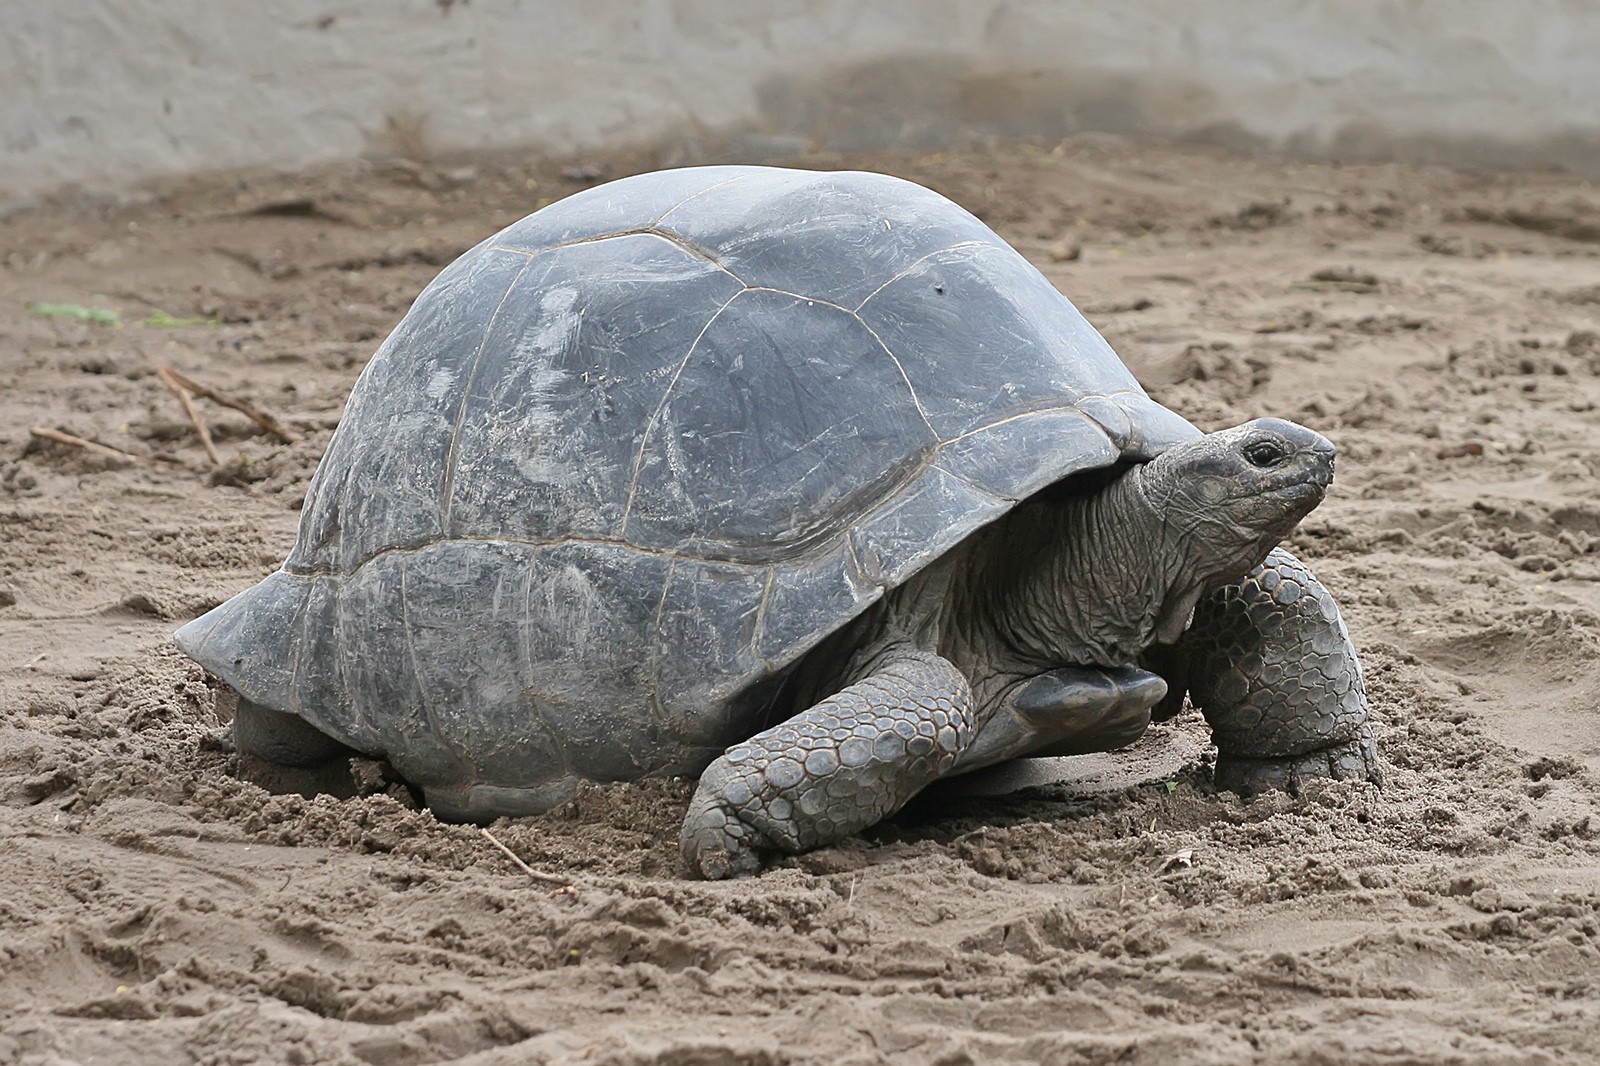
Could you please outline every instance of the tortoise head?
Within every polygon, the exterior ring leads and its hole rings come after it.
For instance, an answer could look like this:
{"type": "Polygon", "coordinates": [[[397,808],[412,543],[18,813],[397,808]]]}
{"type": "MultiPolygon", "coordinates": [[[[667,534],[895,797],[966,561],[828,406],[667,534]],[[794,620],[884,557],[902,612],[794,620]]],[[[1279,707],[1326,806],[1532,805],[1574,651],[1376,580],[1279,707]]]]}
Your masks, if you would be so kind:
{"type": "Polygon", "coordinates": [[[1182,542],[1192,578],[1209,586],[1241,578],[1322,501],[1333,478],[1335,447],[1322,435],[1284,419],[1266,418],[1212,433],[1169,449],[1143,468],[1141,477],[1147,495],[1182,542]]]}

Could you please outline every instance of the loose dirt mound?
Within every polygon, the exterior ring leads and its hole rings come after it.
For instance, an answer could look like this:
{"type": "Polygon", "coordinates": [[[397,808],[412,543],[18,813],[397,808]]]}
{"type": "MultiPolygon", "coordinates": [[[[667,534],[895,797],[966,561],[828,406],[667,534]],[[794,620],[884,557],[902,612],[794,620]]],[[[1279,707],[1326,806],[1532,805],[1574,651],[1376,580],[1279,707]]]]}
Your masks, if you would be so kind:
{"type": "Polygon", "coordinates": [[[674,844],[689,786],[672,782],[592,790],[550,816],[499,823],[494,835],[532,867],[572,880],[568,889],[530,879],[473,829],[440,825],[393,789],[346,801],[272,796],[240,778],[225,737],[231,698],[166,643],[170,629],[271,571],[288,549],[307,483],[361,364],[439,266],[495,228],[578,186],[556,166],[502,161],[446,170],[400,165],[175,188],[136,208],[57,205],[0,221],[0,822],[7,857],[0,896],[0,1063],[1214,1063],[1556,1063],[1600,1058],[1600,434],[1600,265],[1594,189],[1558,175],[1305,165],[1090,137],[1049,148],[803,161],[890,170],[935,186],[992,222],[1085,310],[1159,397],[1207,428],[1273,413],[1323,428],[1341,447],[1338,485],[1293,541],[1341,599],[1362,653],[1390,780],[1384,791],[1339,784],[1246,804],[1212,790],[1195,722],[1160,727],[1116,776],[987,798],[946,786],[873,833],[733,884],[682,881],[674,844]],[[224,464],[213,469],[155,367],[161,363],[280,416],[300,439],[284,445],[238,413],[200,401],[224,464]],[[139,457],[134,462],[29,437],[29,425],[64,431],[139,457]]]}

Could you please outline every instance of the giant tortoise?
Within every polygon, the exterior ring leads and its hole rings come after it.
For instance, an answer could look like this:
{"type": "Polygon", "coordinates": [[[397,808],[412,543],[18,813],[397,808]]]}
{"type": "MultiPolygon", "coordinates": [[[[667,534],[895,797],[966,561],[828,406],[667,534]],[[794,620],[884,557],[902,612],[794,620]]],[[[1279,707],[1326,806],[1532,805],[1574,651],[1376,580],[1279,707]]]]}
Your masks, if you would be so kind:
{"type": "Polygon", "coordinates": [[[932,780],[1019,757],[1114,749],[1192,696],[1215,730],[1218,785],[1248,792],[1314,775],[1376,779],[1378,769],[1357,660],[1333,600],[1305,568],[1275,545],[1325,496],[1335,449],[1318,433],[1272,418],[1205,435],[1149,397],[1104,340],[1036,269],[974,216],[931,190],[882,174],[720,166],[651,173],[597,186],[535,212],[462,255],[428,286],[364,370],[309,490],[294,548],[280,570],[177,632],[179,647],[238,691],[237,749],[272,764],[312,766],[360,754],[387,760],[441,818],[478,821],[542,811],[571,797],[581,782],[698,774],[681,841],[690,872],[712,877],[754,872],[767,851],[799,852],[852,834],[892,813],[932,780]]]}

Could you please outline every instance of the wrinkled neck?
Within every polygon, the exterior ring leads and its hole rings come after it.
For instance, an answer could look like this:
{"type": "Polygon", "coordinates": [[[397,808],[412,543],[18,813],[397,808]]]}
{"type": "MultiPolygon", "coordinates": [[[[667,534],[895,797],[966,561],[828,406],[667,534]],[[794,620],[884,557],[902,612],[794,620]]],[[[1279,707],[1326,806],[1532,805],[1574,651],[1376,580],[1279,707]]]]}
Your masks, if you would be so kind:
{"type": "Polygon", "coordinates": [[[1156,638],[1157,630],[1172,609],[1189,613],[1183,601],[1193,593],[1181,579],[1184,562],[1149,492],[1141,467],[1135,467],[1100,491],[1059,501],[1029,501],[992,532],[983,564],[972,571],[982,587],[975,590],[999,644],[1019,662],[1044,669],[1066,664],[1114,666],[1132,664],[1156,638]]]}

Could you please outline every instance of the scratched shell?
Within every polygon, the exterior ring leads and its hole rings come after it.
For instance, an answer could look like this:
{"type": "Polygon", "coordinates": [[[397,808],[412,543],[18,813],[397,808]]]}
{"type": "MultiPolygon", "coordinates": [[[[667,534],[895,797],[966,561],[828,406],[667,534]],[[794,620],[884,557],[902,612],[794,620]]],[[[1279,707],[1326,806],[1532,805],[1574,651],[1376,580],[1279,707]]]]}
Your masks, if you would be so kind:
{"type": "Polygon", "coordinates": [[[831,632],[1018,500],[1073,472],[1149,457],[1197,431],[1149,398],[1103,339],[1036,269],[974,216],[930,190],[886,175],[711,166],[640,175],[584,191],[526,217],[461,256],[426,288],[362,373],[307,496],[296,545],[279,571],[177,632],[178,645],[252,701],[296,714],[360,750],[387,757],[415,783],[471,781],[553,802],[541,789],[576,776],[602,780],[699,771],[716,753],[767,725],[767,706],[787,670],[831,632]]]}

